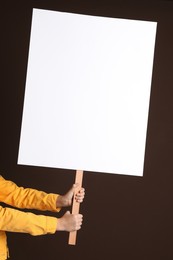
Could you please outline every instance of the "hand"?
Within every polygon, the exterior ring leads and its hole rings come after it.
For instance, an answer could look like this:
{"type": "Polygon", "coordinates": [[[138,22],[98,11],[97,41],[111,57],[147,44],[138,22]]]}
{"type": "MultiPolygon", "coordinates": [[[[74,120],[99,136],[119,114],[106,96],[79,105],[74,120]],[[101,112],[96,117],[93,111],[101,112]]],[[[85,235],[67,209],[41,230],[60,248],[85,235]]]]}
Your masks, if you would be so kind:
{"type": "Polygon", "coordinates": [[[71,206],[72,202],[72,199],[74,195],[75,197],[76,202],[80,203],[84,201],[83,200],[85,195],[85,189],[83,188],[78,188],[79,186],[79,184],[73,184],[72,188],[64,195],[59,195],[56,202],[56,206],[57,208],[60,207],[66,207],[71,206]]]}
{"type": "Polygon", "coordinates": [[[66,231],[70,232],[79,230],[81,227],[83,219],[83,216],[80,214],[78,214],[74,215],[69,213],[71,212],[67,211],[63,216],[64,217],[59,218],[58,221],[57,227],[57,231],[66,231]]]}

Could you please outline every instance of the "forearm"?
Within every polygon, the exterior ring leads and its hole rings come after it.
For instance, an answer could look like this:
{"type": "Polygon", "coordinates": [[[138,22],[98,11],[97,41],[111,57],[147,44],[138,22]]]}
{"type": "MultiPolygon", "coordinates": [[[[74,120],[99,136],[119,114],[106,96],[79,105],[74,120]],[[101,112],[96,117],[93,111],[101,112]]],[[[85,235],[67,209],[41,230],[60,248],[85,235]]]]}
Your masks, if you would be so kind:
{"type": "Polygon", "coordinates": [[[19,187],[14,183],[10,181],[5,180],[1,175],[0,177],[0,191],[1,189],[0,197],[0,201],[13,206],[15,207],[22,208],[35,209],[42,210],[59,211],[60,209],[61,208],[56,208],[56,203],[58,196],[58,194],[48,194],[42,191],[39,191],[34,189],[19,187]]]}
{"type": "Polygon", "coordinates": [[[55,233],[57,228],[58,219],[54,217],[45,216],[41,215],[36,215],[32,213],[27,213],[16,210],[10,208],[6,208],[0,207],[0,230],[13,232],[28,233],[35,236],[38,235],[42,235],[50,233],[51,234],[55,233]]]}
{"type": "Polygon", "coordinates": [[[11,193],[4,202],[8,204],[19,208],[36,209],[44,211],[46,210],[53,211],[59,211],[58,207],[57,209],[56,207],[56,203],[58,196],[59,195],[53,194],[48,194],[44,192],[28,188],[27,189],[19,188],[15,192],[11,193]]]}

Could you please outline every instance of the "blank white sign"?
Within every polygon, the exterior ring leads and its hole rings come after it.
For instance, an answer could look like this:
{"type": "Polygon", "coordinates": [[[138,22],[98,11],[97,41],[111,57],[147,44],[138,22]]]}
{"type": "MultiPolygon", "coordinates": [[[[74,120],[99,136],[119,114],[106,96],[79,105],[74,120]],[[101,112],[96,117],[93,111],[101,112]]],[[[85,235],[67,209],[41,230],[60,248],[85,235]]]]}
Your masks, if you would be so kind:
{"type": "Polygon", "coordinates": [[[51,167],[98,172],[143,176],[143,171],[147,126],[155,40],[157,23],[153,22],[125,19],[119,19],[76,14],[53,11],[34,9],[32,23],[24,105],[19,151],[18,164],[27,165],[51,167]]]}

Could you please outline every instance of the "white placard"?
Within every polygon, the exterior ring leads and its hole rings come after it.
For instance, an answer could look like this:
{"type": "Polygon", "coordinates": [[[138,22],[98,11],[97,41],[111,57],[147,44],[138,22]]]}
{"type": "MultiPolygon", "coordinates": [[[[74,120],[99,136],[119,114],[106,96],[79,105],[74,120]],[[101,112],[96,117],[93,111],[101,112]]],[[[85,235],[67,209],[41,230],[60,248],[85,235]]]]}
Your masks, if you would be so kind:
{"type": "Polygon", "coordinates": [[[27,165],[51,167],[99,172],[143,176],[143,171],[148,115],[155,41],[157,23],[153,22],[125,19],[110,18],[34,9],[33,14],[27,74],[22,125],[19,150],[18,164],[27,165]]]}

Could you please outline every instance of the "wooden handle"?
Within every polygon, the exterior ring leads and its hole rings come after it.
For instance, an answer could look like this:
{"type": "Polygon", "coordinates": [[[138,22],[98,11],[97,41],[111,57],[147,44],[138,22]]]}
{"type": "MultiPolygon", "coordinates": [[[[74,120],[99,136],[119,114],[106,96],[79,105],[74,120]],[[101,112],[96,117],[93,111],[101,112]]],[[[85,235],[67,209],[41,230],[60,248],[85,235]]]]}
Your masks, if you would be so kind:
{"type": "MultiPolygon", "coordinates": [[[[76,173],[75,183],[78,183],[79,185],[75,192],[76,194],[79,191],[82,186],[83,175],[83,171],[81,170],[77,170],[76,173]]],[[[72,231],[74,232],[70,232],[69,237],[69,239],[68,244],[71,245],[76,245],[76,241],[77,231],[72,231]]],[[[73,197],[72,213],[73,214],[77,214],[79,213],[80,203],[76,202],[74,198],[73,197]]]]}

